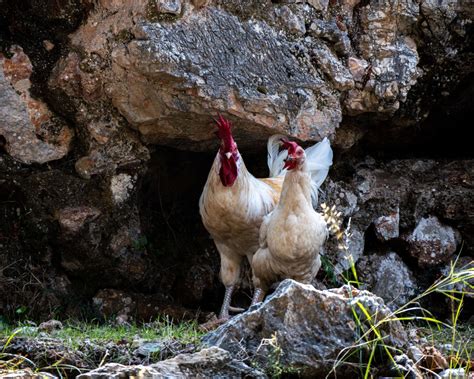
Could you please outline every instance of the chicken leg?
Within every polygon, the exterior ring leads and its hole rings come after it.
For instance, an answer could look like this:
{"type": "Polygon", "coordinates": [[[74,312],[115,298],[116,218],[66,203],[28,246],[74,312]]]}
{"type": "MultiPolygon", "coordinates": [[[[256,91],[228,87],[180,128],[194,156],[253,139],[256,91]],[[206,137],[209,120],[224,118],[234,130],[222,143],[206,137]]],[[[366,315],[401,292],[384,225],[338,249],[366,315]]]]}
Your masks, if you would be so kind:
{"type": "Polygon", "coordinates": [[[262,301],[264,301],[263,300],[265,296],[265,290],[264,292],[262,288],[255,288],[255,289],[251,304],[250,306],[254,305],[262,301]]]}
{"type": "Polygon", "coordinates": [[[225,293],[222,306],[220,311],[219,318],[219,319],[226,320],[230,318],[229,311],[230,304],[232,296],[235,287],[236,286],[232,285],[230,286],[226,286],[225,293]]]}

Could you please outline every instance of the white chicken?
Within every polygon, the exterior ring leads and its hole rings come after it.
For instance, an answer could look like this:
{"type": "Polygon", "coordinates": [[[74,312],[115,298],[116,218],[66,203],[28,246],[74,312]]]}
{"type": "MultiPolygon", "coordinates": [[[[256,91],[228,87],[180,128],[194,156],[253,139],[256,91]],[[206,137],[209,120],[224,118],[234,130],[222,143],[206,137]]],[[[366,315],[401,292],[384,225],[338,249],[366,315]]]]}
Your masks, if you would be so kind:
{"type": "Polygon", "coordinates": [[[275,209],[265,217],[260,229],[260,247],[252,258],[253,281],[256,289],[252,304],[259,302],[272,284],[283,279],[290,278],[303,283],[310,283],[316,275],[321,265],[319,254],[326,240],[328,234],[326,222],[322,216],[313,209],[312,198],[317,201],[317,190],[327,176],[329,167],[332,163],[332,152],[328,139],[324,140],[311,148],[317,151],[312,160],[308,161],[306,151],[296,143],[284,140],[283,147],[289,151],[284,168],[288,170],[285,177],[279,202],[275,209]]]}
{"type": "MultiPolygon", "coordinates": [[[[218,134],[221,144],[211,169],[200,199],[199,206],[203,223],[213,238],[221,259],[220,274],[221,279],[225,287],[225,294],[219,317],[219,321],[229,319],[229,312],[232,294],[240,279],[240,271],[242,260],[246,258],[251,262],[253,254],[257,251],[259,244],[259,232],[264,216],[273,210],[279,199],[286,170],[284,160],[287,155],[286,151],[279,152],[281,135],[271,136],[268,142],[268,164],[270,171],[270,178],[256,179],[248,170],[233,138],[231,128],[231,123],[220,115],[216,122],[218,127],[218,134]]],[[[317,190],[327,174],[328,166],[324,169],[319,163],[320,155],[319,144],[308,148],[306,152],[307,164],[310,174],[310,185],[313,195],[317,200],[317,190]]],[[[258,290],[253,298],[260,296],[258,290]]]]}

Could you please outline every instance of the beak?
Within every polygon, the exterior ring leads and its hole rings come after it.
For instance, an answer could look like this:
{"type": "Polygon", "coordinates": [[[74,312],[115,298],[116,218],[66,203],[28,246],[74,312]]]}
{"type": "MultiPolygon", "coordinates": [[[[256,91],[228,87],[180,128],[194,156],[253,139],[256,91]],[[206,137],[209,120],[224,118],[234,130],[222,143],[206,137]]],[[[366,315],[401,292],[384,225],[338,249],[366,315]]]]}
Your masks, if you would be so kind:
{"type": "Polygon", "coordinates": [[[286,169],[289,168],[290,164],[294,161],[294,158],[290,156],[289,156],[285,159],[284,160],[284,167],[282,168],[286,169]]]}
{"type": "Polygon", "coordinates": [[[225,152],[225,156],[228,158],[226,159],[230,159],[232,155],[232,153],[231,152],[227,152],[226,154],[225,152]]]}

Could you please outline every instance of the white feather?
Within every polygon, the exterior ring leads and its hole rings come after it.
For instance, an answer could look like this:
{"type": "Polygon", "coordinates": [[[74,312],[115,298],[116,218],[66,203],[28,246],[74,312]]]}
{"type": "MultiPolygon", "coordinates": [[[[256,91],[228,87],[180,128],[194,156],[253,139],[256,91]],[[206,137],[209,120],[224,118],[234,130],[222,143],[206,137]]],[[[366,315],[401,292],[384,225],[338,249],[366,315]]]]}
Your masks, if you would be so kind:
{"type": "MultiPolygon", "coordinates": [[[[324,138],[321,142],[309,147],[305,150],[307,166],[312,178],[312,199],[313,205],[317,205],[318,199],[318,190],[326,178],[333,159],[333,153],[328,139],[324,138]]],[[[285,136],[279,135],[274,135],[269,138],[267,145],[268,153],[268,157],[267,161],[270,172],[270,177],[275,177],[285,175],[286,171],[284,168],[284,161],[288,154],[286,150],[280,151],[280,140],[285,136]]]]}

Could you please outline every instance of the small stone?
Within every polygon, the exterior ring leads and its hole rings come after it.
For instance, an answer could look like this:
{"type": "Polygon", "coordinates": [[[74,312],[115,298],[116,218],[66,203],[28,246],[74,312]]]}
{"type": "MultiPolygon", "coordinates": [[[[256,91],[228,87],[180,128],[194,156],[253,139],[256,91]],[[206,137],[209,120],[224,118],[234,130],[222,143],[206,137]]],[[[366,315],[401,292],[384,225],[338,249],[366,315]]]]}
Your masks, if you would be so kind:
{"type": "Polygon", "coordinates": [[[303,35],[306,31],[305,23],[303,18],[299,17],[291,11],[291,9],[287,6],[281,6],[283,7],[276,8],[275,12],[277,16],[290,32],[299,35],[303,35]]]}
{"type": "Polygon", "coordinates": [[[444,370],[442,371],[438,374],[441,379],[466,379],[469,377],[466,373],[464,368],[460,368],[456,369],[450,369],[444,370]]]}
{"type": "Polygon", "coordinates": [[[393,378],[398,377],[402,373],[403,378],[410,379],[423,379],[423,376],[416,366],[414,362],[405,354],[404,354],[394,356],[389,368],[391,370],[390,374],[393,375],[393,378]]]}
{"type": "Polygon", "coordinates": [[[420,348],[415,345],[410,345],[408,349],[408,356],[416,363],[414,364],[421,362],[424,356],[420,348]]]}
{"type": "Polygon", "coordinates": [[[43,372],[32,371],[31,369],[19,369],[12,372],[4,373],[0,371],[1,378],[8,379],[26,379],[24,378],[33,379],[46,379],[50,378],[53,379],[57,379],[57,377],[51,373],[43,372]]]}
{"type": "Polygon", "coordinates": [[[120,174],[112,177],[110,187],[112,194],[113,199],[116,204],[122,203],[128,199],[132,190],[134,189],[135,179],[131,176],[127,174],[120,174]]]}
{"type": "Polygon", "coordinates": [[[431,346],[423,347],[423,353],[424,357],[422,365],[430,370],[439,371],[439,370],[448,369],[449,365],[446,359],[442,353],[436,348],[431,346]]]}
{"type": "Polygon", "coordinates": [[[329,0],[307,0],[308,3],[315,9],[319,11],[326,12],[328,7],[329,0]]]}
{"type": "Polygon", "coordinates": [[[43,40],[43,45],[46,50],[49,51],[53,50],[55,46],[51,41],[47,40],[43,40]]]}
{"type": "Polygon", "coordinates": [[[375,232],[378,239],[383,242],[399,237],[399,220],[400,222],[399,207],[395,211],[390,214],[385,216],[381,216],[374,221],[375,232]]]}
{"type": "Polygon", "coordinates": [[[44,331],[45,332],[50,333],[56,330],[59,330],[63,328],[63,324],[60,321],[52,319],[52,320],[47,321],[40,324],[38,328],[40,331],[44,331]]]}
{"type": "Polygon", "coordinates": [[[78,207],[68,207],[57,211],[56,215],[62,230],[67,233],[74,234],[79,232],[85,223],[95,220],[101,213],[98,209],[91,207],[83,206],[78,207]]]}
{"type": "Polygon", "coordinates": [[[146,342],[142,344],[135,350],[135,354],[145,357],[150,357],[151,354],[159,352],[165,348],[163,347],[165,347],[163,342],[146,342]]]}
{"type": "Polygon", "coordinates": [[[181,4],[181,0],[158,0],[156,3],[156,8],[159,13],[168,14],[179,15],[181,12],[182,5],[181,4]]]}
{"type": "Polygon", "coordinates": [[[91,175],[95,173],[95,165],[93,160],[88,156],[79,159],[75,164],[75,169],[78,174],[84,179],[90,179],[91,175]]]}
{"type": "Polygon", "coordinates": [[[192,0],[192,4],[197,8],[202,8],[208,5],[209,1],[210,0],[192,0]]]}

